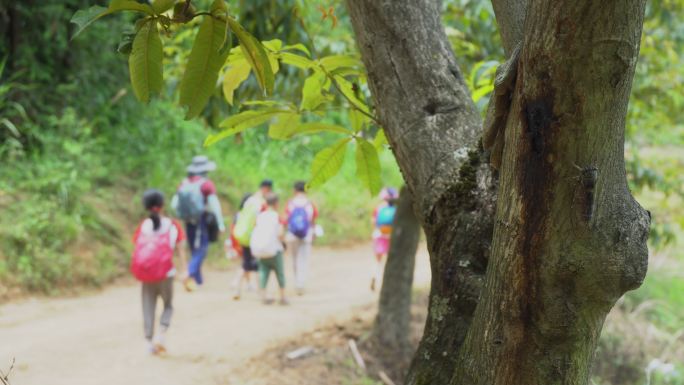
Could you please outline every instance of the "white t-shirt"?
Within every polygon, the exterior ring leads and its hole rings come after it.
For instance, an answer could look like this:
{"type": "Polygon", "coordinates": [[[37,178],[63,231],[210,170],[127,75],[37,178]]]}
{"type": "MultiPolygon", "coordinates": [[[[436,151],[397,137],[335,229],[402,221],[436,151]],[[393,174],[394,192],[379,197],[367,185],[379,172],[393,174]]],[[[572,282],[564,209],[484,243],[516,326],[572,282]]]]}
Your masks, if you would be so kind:
{"type": "Polygon", "coordinates": [[[256,224],[251,236],[250,243],[250,248],[253,255],[258,258],[270,258],[283,251],[283,246],[280,237],[282,235],[283,229],[278,213],[272,209],[268,209],[257,216],[256,220],[256,224]]]}

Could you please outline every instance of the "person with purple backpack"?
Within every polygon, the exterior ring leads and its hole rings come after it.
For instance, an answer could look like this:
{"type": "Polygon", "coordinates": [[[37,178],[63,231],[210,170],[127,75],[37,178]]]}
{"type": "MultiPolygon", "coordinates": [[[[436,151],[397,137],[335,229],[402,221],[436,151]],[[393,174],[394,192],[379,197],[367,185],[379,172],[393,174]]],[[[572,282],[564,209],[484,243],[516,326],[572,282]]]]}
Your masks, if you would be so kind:
{"type": "Polygon", "coordinates": [[[172,300],[174,277],[178,274],[173,262],[174,251],[180,256],[181,266],[186,266],[185,241],[185,235],[180,224],[163,214],[164,196],[159,190],[149,189],[143,195],[143,205],[149,216],[143,220],[135,231],[133,242],[135,246],[131,260],[130,272],[142,283],[141,297],[142,303],[144,332],[148,353],[157,354],[166,352],[165,341],[166,332],[169,327],[173,310],[172,300]],[[160,330],[154,339],[156,303],[160,296],[163,302],[163,309],[160,319],[160,330]]]}
{"type": "Polygon", "coordinates": [[[309,259],[311,252],[312,244],[315,237],[315,222],[318,217],[318,211],[316,207],[306,194],[305,182],[301,181],[294,182],[294,196],[288,201],[285,212],[287,227],[287,232],[285,238],[288,247],[287,248],[292,257],[294,270],[295,282],[295,288],[298,295],[303,295],[309,266],[309,259]]]}

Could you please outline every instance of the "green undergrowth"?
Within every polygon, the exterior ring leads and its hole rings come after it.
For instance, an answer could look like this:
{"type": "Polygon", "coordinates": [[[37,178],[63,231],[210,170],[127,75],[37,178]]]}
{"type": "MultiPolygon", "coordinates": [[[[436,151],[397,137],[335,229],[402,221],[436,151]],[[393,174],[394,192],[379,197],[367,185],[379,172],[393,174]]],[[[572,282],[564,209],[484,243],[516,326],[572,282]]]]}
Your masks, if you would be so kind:
{"type": "MultiPolygon", "coordinates": [[[[50,120],[51,127],[41,139],[42,150],[15,155],[3,162],[0,172],[0,298],[12,297],[24,291],[58,294],[75,287],[98,286],[126,273],[130,249],[130,238],[138,221],[145,215],[139,202],[144,188],[160,188],[169,198],[185,174],[185,168],[193,155],[204,153],[218,163],[218,169],[210,175],[216,184],[228,222],[244,193],[256,191],[261,178],[272,178],[283,201],[290,196],[293,182],[308,177],[311,160],[316,152],[337,138],[323,135],[284,141],[270,141],[262,130],[254,130],[237,139],[226,140],[206,149],[201,145],[210,129],[195,121],[184,121],[180,109],[168,102],[157,101],[143,108],[111,108],[118,120],[88,120],[80,118],[74,110],[68,108],[50,120]]],[[[353,159],[348,159],[339,175],[311,194],[320,209],[324,234],[318,244],[333,245],[369,239],[370,229],[369,218],[374,199],[357,179],[353,159]]],[[[392,155],[387,150],[381,156],[384,182],[397,187],[401,179],[392,155]]],[[[214,247],[211,256],[219,256],[221,247],[214,247]]]]}

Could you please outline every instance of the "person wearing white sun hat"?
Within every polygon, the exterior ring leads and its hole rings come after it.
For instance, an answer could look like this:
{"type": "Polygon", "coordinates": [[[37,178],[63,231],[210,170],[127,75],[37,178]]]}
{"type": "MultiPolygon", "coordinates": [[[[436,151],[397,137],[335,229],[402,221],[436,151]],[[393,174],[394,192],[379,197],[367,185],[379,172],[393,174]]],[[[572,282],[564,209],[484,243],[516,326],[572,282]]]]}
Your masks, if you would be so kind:
{"type": "Polygon", "coordinates": [[[200,286],[203,282],[203,277],[201,271],[201,266],[207,254],[209,241],[215,241],[217,236],[216,231],[224,232],[225,228],[220,203],[217,196],[215,184],[207,176],[208,172],[216,170],[216,163],[209,160],[204,154],[193,157],[191,164],[186,168],[187,176],[180,184],[172,200],[171,205],[178,217],[184,221],[191,254],[191,258],[188,264],[188,276],[183,280],[186,290],[191,291],[193,287],[193,281],[200,286]]]}

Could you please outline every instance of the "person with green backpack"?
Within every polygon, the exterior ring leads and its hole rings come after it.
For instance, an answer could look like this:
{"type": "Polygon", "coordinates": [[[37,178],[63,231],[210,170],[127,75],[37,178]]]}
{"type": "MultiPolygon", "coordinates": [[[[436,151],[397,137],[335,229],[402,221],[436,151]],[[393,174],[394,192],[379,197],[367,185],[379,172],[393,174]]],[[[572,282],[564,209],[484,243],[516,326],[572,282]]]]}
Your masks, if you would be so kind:
{"type": "Polygon", "coordinates": [[[207,173],[216,169],[216,164],[204,156],[195,156],[187,169],[188,176],[181,183],[172,200],[171,204],[177,215],[185,224],[188,243],[191,253],[191,258],[188,264],[188,275],[184,280],[184,285],[187,291],[193,291],[193,282],[200,286],[203,282],[203,277],[201,271],[201,267],[208,251],[209,242],[217,240],[217,232],[225,232],[225,225],[223,220],[221,207],[216,192],[215,184],[207,177],[207,173]]]}
{"type": "Polygon", "coordinates": [[[235,293],[233,299],[238,301],[241,297],[241,291],[243,282],[250,282],[251,273],[258,271],[258,264],[250,249],[250,241],[252,233],[256,225],[256,221],[258,214],[267,208],[265,196],[273,191],[273,181],[269,179],[264,179],[259,186],[259,190],[248,197],[242,204],[232,231],[232,235],[242,248],[242,277],[237,284],[235,293]]]}

